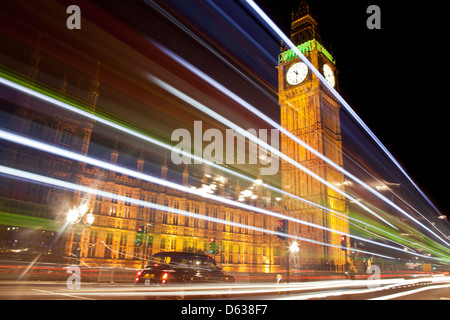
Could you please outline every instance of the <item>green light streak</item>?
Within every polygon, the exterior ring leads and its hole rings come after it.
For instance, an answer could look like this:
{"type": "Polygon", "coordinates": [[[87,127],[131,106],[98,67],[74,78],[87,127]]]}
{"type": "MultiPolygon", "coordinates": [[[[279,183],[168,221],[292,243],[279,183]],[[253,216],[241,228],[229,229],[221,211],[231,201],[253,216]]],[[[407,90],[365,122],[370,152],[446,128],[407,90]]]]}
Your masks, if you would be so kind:
{"type": "Polygon", "coordinates": [[[36,229],[51,231],[60,231],[61,229],[62,223],[54,220],[29,216],[18,214],[4,212],[0,212],[0,224],[5,225],[25,228],[36,229]]]}
{"type": "Polygon", "coordinates": [[[39,84],[21,75],[16,74],[15,72],[4,66],[0,66],[0,77],[34,91],[40,94],[44,95],[78,109],[91,114],[95,116],[111,122],[118,126],[122,126],[124,128],[150,138],[163,144],[167,144],[169,146],[166,141],[164,141],[154,136],[149,136],[142,128],[136,127],[136,125],[118,118],[113,114],[100,108],[97,106],[90,105],[85,101],[65,94],[63,97],[58,91],[53,88],[40,83],[39,84]]]}
{"type": "Polygon", "coordinates": [[[448,255],[449,251],[448,248],[438,243],[425,235],[410,225],[405,224],[402,220],[402,230],[396,230],[373,219],[365,215],[355,211],[352,211],[348,214],[353,218],[366,222],[367,224],[363,226],[357,226],[360,228],[351,227],[351,234],[353,233],[357,235],[376,238],[382,241],[391,240],[396,243],[423,253],[423,251],[430,253],[436,258],[445,263],[450,263],[450,258],[448,255]],[[409,234],[406,237],[405,234],[409,234]]]}

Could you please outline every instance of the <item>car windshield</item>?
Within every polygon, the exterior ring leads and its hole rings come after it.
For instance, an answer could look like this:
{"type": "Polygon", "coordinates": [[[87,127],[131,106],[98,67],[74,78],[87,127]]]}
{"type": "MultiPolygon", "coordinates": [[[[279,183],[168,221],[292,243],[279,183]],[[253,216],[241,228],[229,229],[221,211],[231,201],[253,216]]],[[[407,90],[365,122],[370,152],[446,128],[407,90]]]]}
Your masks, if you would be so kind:
{"type": "Polygon", "coordinates": [[[147,267],[157,267],[161,265],[171,265],[183,268],[189,268],[199,270],[216,271],[220,270],[220,269],[212,258],[207,256],[198,256],[194,255],[178,256],[173,257],[168,255],[159,255],[155,256],[152,256],[147,263],[147,267]]]}
{"type": "Polygon", "coordinates": [[[197,256],[199,257],[194,257],[193,262],[193,266],[195,269],[204,270],[213,270],[211,271],[219,270],[219,269],[212,258],[204,256],[197,256]]]}
{"type": "Polygon", "coordinates": [[[169,264],[173,263],[172,258],[171,256],[152,256],[148,262],[147,263],[147,267],[155,267],[164,264],[169,264]]]}

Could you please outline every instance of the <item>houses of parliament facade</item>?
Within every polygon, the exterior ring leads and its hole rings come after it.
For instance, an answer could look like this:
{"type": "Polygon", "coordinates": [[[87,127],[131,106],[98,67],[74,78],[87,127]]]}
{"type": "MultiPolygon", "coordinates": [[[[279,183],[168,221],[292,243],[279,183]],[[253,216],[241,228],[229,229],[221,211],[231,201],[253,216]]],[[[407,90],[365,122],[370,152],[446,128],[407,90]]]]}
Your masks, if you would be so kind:
{"type": "MultiPolygon", "coordinates": [[[[206,219],[209,217],[274,231],[277,224],[277,218],[260,213],[208,200],[202,197],[90,165],[12,144],[0,142],[2,164],[25,170],[35,167],[47,176],[118,195],[205,216],[204,220],[101,196],[66,190],[5,177],[0,196],[1,219],[0,240],[2,254],[23,250],[60,261],[66,258],[68,263],[80,263],[91,266],[122,266],[139,268],[147,257],[161,251],[186,251],[211,254],[225,270],[241,272],[277,272],[286,269],[287,242],[273,234],[206,219]],[[95,218],[92,225],[66,225],[63,231],[65,212],[84,203],[95,218]],[[144,230],[142,241],[137,241],[138,232],[144,230]],[[216,249],[209,253],[213,242],[216,249]]],[[[342,167],[342,147],[339,118],[339,105],[317,78],[301,65],[301,61],[292,51],[282,48],[278,64],[281,125],[342,167]]],[[[91,136],[97,124],[91,120],[74,115],[31,97],[21,95],[14,104],[5,107],[11,117],[7,129],[38,140],[85,155],[89,154],[91,136]]],[[[344,252],[339,249],[339,234],[304,225],[289,223],[289,234],[313,240],[299,243],[300,251],[294,259],[298,269],[338,270],[345,262],[344,252]],[[327,243],[335,246],[324,246],[319,243],[327,243]]],[[[291,40],[327,79],[337,84],[335,61],[322,44],[317,29],[317,23],[311,15],[307,4],[303,0],[292,18],[291,40]]],[[[348,233],[348,222],[329,215],[326,211],[284,196],[278,198],[263,184],[254,184],[253,193],[258,196],[248,204],[348,233]]],[[[345,200],[341,196],[287,162],[281,161],[281,184],[284,191],[346,214],[345,200]]],[[[285,136],[281,135],[281,151],[325,180],[342,185],[343,175],[285,136]]],[[[101,88],[100,68],[98,64],[87,89],[88,96],[83,99],[94,114],[101,88]]],[[[41,64],[40,43],[43,39],[39,41],[23,73],[32,81],[36,81],[41,64]]],[[[217,194],[237,201],[242,190],[238,179],[225,185],[219,181],[217,194]]],[[[120,163],[121,152],[116,139],[115,145],[107,156],[112,164],[120,163]]],[[[145,172],[146,160],[142,151],[134,164],[138,172],[145,172]]],[[[67,91],[67,73],[61,76],[58,93],[63,99],[67,91]]],[[[161,164],[159,175],[161,179],[168,179],[168,162],[166,158],[161,164]]],[[[183,185],[190,187],[189,166],[183,170],[183,185]]],[[[205,173],[202,179],[205,184],[215,177],[205,173]]]]}

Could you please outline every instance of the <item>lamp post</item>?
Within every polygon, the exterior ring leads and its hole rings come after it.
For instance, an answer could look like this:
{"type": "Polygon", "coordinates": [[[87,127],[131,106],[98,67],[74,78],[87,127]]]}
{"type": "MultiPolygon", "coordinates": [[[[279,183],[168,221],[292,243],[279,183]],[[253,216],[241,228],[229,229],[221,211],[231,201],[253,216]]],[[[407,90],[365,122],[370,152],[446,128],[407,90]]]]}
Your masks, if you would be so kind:
{"type": "Polygon", "coordinates": [[[148,223],[144,225],[144,231],[143,244],[143,248],[141,264],[141,269],[144,269],[145,265],[146,256],[145,255],[147,249],[148,235],[148,231],[147,227],[149,226],[153,226],[153,224],[149,223],[148,223]]]}
{"type": "Polygon", "coordinates": [[[297,242],[295,241],[293,241],[290,246],[289,249],[291,253],[295,253],[294,254],[299,252],[299,247],[297,242]]]}
{"type": "Polygon", "coordinates": [[[297,268],[297,262],[296,255],[299,251],[300,250],[298,245],[297,241],[294,240],[290,245],[289,248],[290,253],[293,255],[294,267],[295,268],[297,268]]]}
{"type": "MultiPolygon", "coordinates": [[[[95,217],[93,213],[92,214],[92,209],[88,209],[87,204],[83,204],[78,207],[75,207],[67,212],[67,217],[66,215],[67,222],[74,226],[74,225],[78,225],[81,221],[82,222],[84,226],[83,230],[85,227],[89,227],[94,223],[95,217]]],[[[77,245],[78,247],[80,241],[75,241],[75,236],[74,229],[72,229],[72,238],[77,245]]],[[[79,259],[79,251],[75,256],[79,259]]],[[[72,248],[70,255],[74,255],[73,253],[72,254],[73,250],[72,248]]],[[[78,248],[75,250],[79,250],[78,248]]]]}

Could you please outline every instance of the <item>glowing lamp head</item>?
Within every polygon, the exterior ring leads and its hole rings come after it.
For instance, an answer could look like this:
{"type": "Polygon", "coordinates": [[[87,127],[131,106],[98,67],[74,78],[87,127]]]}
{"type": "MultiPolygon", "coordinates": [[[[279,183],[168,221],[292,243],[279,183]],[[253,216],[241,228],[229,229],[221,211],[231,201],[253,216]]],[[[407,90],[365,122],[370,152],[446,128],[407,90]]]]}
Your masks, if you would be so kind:
{"type": "Polygon", "coordinates": [[[290,252],[295,253],[299,252],[299,247],[297,242],[295,241],[293,241],[289,248],[290,252]]]}
{"type": "Polygon", "coordinates": [[[85,215],[88,209],[87,205],[85,204],[84,204],[80,206],[78,210],[80,215],[83,215],[81,216],[85,215]]]}
{"type": "Polygon", "coordinates": [[[75,208],[71,210],[67,213],[67,218],[68,222],[72,223],[76,223],[77,222],[79,218],[79,214],[77,210],[75,208]]]}
{"type": "Polygon", "coordinates": [[[244,197],[250,197],[253,193],[252,191],[247,189],[248,190],[243,190],[245,191],[241,192],[244,197]]]}
{"type": "Polygon", "coordinates": [[[93,216],[92,212],[91,212],[87,214],[86,218],[86,222],[88,225],[92,225],[95,219],[94,214],[93,216]]]}

